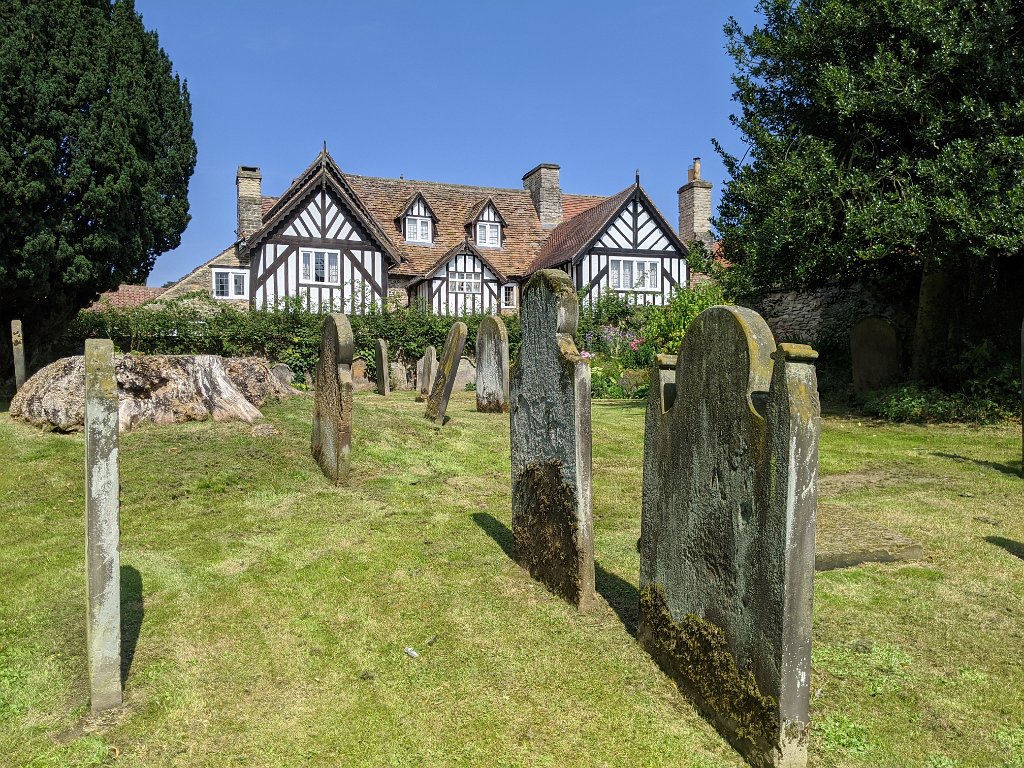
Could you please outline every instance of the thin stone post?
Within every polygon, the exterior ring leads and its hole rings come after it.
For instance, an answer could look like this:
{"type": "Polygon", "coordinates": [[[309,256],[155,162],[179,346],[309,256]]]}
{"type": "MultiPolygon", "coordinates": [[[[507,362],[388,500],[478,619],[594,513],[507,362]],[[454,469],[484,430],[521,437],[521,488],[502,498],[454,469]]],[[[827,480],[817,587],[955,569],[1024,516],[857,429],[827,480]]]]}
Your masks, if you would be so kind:
{"type": "Polygon", "coordinates": [[[417,385],[418,393],[416,399],[419,402],[426,402],[429,398],[430,392],[435,379],[438,365],[438,361],[435,347],[430,344],[425,350],[417,365],[417,385]]]}
{"type": "Polygon", "coordinates": [[[114,367],[113,341],[102,339],[87,339],[85,345],[86,539],[87,606],[87,648],[91,709],[93,714],[122,705],[119,534],[119,444],[118,393],[114,367]]]}
{"type": "Polygon", "coordinates": [[[11,321],[12,344],[15,374],[15,379],[16,391],[21,389],[26,380],[26,374],[24,342],[21,319],[16,319],[11,321]]]}
{"type": "Polygon", "coordinates": [[[521,307],[522,344],[512,367],[510,390],[510,416],[513,556],[517,562],[556,594],[583,610],[596,604],[591,491],[591,379],[589,362],[580,356],[572,338],[578,324],[578,299],[569,276],[558,270],[541,270],[533,275],[524,289],[521,307]]]}
{"type": "Polygon", "coordinates": [[[427,404],[425,417],[440,425],[444,424],[447,406],[455,383],[468,330],[466,324],[460,321],[453,324],[449,333],[438,364],[437,371],[427,404]]]}
{"type": "Polygon", "coordinates": [[[320,354],[316,369],[316,388],[314,394],[312,438],[312,454],[326,477],[339,486],[346,481],[350,472],[353,405],[352,365],[354,350],[354,339],[348,318],[344,314],[334,313],[325,318],[320,349],[320,354]]]}
{"type": "Polygon", "coordinates": [[[672,372],[672,358],[660,355],[654,367],[646,421],[640,551],[640,614],[638,640],[751,765],[761,768],[802,768],[806,766],[809,728],[810,658],[820,409],[814,364],[817,353],[805,344],[776,344],[764,320],[751,309],[719,306],[703,311],[688,328],[672,372]]]}
{"type": "Polygon", "coordinates": [[[478,412],[503,413],[509,410],[509,356],[508,333],[504,322],[497,316],[487,316],[480,324],[476,341],[476,399],[478,412]]]}
{"type": "Polygon", "coordinates": [[[390,384],[390,369],[388,357],[388,347],[387,342],[383,339],[378,339],[376,345],[375,357],[376,373],[376,390],[378,394],[385,396],[389,396],[391,391],[390,384]]]}

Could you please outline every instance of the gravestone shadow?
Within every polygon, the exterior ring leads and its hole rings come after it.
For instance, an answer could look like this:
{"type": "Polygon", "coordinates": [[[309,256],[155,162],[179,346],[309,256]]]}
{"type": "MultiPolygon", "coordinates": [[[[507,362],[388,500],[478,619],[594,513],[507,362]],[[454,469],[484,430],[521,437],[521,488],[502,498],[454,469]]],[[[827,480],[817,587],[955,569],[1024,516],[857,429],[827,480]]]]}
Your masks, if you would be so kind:
{"type": "Polygon", "coordinates": [[[999,547],[1018,558],[1024,561],[1024,544],[1013,540],[998,536],[986,536],[985,540],[989,543],[999,547]]]}
{"type": "Polygon", "coordinates": [[[1019,465],[1008,464],[975,459],[955,454],[940,452],[931,452],[931,455],[942,458],[963,462],[968,462],[983,467],[993,469],[1004,474],[1015,476],[1020,476],[1021,470],[1019,465]]]}
{"type": "MultiPolygon", "coordinates": [[[[595,563],[595,589],[607,602],[631,635],[636,636],[639,612],[639,592],[635,585],[603,567],[599,563],[595,563]]],[[[513,540],[511,530],[503,523],[489,513],[472,513],[473,520],[486,534],[494,540],[509,558],[513,559],[513,540]]]]}
{"type": "Polygon", "coordinates": [[[140,572],[132,566],[122,566],[120,570],[121,628],[121,672],[122,686],[127,679],[133,662],[144,616],[143,584],[140,572]]]}

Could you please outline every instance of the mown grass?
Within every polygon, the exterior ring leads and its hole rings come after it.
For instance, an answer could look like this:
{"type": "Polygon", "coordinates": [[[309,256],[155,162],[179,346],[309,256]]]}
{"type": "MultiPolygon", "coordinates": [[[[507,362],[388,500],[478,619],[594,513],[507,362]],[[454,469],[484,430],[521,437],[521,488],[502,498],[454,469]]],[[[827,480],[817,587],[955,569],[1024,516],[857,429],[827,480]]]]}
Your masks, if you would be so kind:
{"type": "MultiPolygon", "coordinates": [[[[355,483],[339,490],[327,484],[309,457],[310,399],[301,397],[263,410],[280,434],[256,438],[245,425],[204,423],[138,430],[122,438],[122,569],[126,681],[124,709],[102,719],[89,718],[84,655],[83,438],[44,434],[0,416],[0,512],[4,532],[0,566],[0,765],[308,766],[313,765],[738,766],[742,763],[635,644],[643,409],[633,402],[594,404],[594,509],[600,609],[582,616],[532,581],[510,561],[508,428],[505,418],[474,413],[472,393],[456,394],[443,430],[426,421],[409,393],[385,399],[369,394],[356,396],[355,483]]],[[[822,445],[822,514],[866,519],[923,542],[929,557],[920,563],[869,565],[817,575],[815,594],[812,763],[817,766],[1024,766],[1024,482],[1019,477],[1019,428],[899,427],[832,417],[826,419],[822,445]]]]}

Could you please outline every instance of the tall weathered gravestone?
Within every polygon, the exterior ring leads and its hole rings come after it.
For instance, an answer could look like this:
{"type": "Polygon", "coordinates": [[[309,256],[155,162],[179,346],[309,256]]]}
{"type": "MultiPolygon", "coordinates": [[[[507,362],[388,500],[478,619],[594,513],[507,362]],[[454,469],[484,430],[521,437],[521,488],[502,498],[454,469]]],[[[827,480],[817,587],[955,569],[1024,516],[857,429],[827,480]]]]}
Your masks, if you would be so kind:
{"type": "Polygon", "coordinates": [[[122,704],[119,533],[119,448],[118,393],[114,367],[114,352],[112,340],[88,339],[85,345],[86,562],[87,582],[87,648],[91,709],[94,714],[122,704]]]}
{"type": "Polygon", "coordinates": [[[460,361],[468,330],[466,324],[462,322],[455,322],[449,333],[438,364],[434,382],[427,403],[425,417],[440,425],[444,424],[446,410],[456,378],[460,361]]]}
{"type": "Polygon", "coordinates": [[[387,342],[383,339],[377,339],[375,355],[376,377],[376,392],[387,397],[390,393],[390,367],[388,359],[388,351],[387,342]]]}
{"type": "Polygon", "coordinates": [[[509,411],[509,356],[508,333],[504,323],[499,317],[489,316],[484,318],[479,327],[476,340],[476,379],[475,384],[477,407],[478,412],[502,413],[509,411]]]}
{"type": "Polygon", "coordinates": [[[316,367],[312,433],[312,454],[325,475],[336,484],[344,483],[350,471],[353,404],[352,364],[354,349],[354,339],[348,318],[343,314],[331,314],[324,321],[319,359],[316,367]]]}
{"type": "Polygon", "coordinates": [[[596,602],[591,497],[591,380],[589,363],[580,357],[572,338],[578,323],[578,301],[569,276],[558,270],[542,270],[532,275],[523,292],[521,311],[522,343],[512,367],[510,409],[513,555],[517,562],[555,593],[584,610],[596,602]]]}
{"type": "Polygon", "coordinates": [[[693,321],[682,343],[673,377],[662,358],[656,365],[646,421],[641,532],[640,616],[638,639],[753,766],[795,768],[806,766],[807,754],[819,419],[814,350],[804,345],[776,344],[768,327],[757,313],[745,308],[717,306],[704,311],[693,321]]]}
{"type": "Polygon", "coordinates": [[[859,321],[850,332],[850,339],[854,389],[859,394],[883,388],[899,380],[901,351],[898,337],[894,328],[888,320],[879,316],[869,316],[859,321]]]}
{"type": "Polygon", "coordinates": [[[435,348],[430,344],[425,350],[424,354],[417,363],[417,377],[416,377],[418,393],[416,399],[419,402],[425,402],[429,397],[432,386],[435,378],[438,365],[438,361],[435,348]]]}
{"type": "Polygon", "coordinates": [[[22,329],[22,324],[20,320],[16,319],[11,321],[12,345],[14,362],[16,390],[20,390],[26,381],[26,371],[25,362],[24,341],[22,329]]]}

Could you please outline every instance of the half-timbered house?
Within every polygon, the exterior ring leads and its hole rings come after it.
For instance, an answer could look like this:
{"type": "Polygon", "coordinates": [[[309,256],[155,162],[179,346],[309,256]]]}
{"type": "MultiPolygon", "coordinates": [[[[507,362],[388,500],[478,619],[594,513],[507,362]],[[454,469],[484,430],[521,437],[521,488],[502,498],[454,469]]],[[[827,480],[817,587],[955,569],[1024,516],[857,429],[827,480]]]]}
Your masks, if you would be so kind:
{"type": "Polygon", "coordinates": [[[523,176],[523,189],[470,186],[428,181],[382,178],[343,173],[325,149],[279,198],[263,196],[259,168],[240,166],[237,178],[238,231],[235,244],[170,287],[163,296],[170,298],[192,289],[208,290],[216,298],[258,308],[279,306],[292,299],[312,308],[361,313],[373,305],[419,303],[440,314],[516,312],[521,283],[538,268],[558,268],[566,271],[590,299],[612,292],[637,303],[660,305],[689,282],[686,241],[709,239],[710,185],[699,177],[699,157],[679,193],[680,232],[671,227],[640,185],[639,176],[626,188],[611,197],[562,193],[557,165],[541,164],[523,176]]]}

